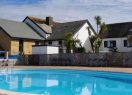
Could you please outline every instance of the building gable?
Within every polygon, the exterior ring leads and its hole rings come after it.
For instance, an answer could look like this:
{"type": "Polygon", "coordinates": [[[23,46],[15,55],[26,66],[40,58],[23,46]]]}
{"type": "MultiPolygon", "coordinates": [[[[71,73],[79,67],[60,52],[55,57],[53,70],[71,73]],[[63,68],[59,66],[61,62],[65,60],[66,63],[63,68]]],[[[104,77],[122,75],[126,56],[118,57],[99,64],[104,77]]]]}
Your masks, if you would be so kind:
{"type": "Polygon", "coordinates": [[[86,23],[89,25],[91,31],[92,29],[94,32],[94,29],[90,27],[92,26],[88,24],[90,23],[87,23],[89,21],[85,20],[80,20],[82,21],[77,21],[62,23],[58,23],[58,25],[54,26],[53,27],[53,34],[52,32],[51,36],[50,36],[45,40],[60,40],[64,39],[66,33],[72,33],[73,35],[77,33],[75,32],[78,32],[84,25],[86,23]]]}
{"type": "Polygon", "coordinates": [[[27,17],[22,21],[25,23],[31,27],[31,28],[35,30],[35,32],[39,34],[41,36],[45,38],[46,38],[46,34],[44,30],[43,29],[38,26],[40,25],[38,25],[28,17],[27,17]]]}

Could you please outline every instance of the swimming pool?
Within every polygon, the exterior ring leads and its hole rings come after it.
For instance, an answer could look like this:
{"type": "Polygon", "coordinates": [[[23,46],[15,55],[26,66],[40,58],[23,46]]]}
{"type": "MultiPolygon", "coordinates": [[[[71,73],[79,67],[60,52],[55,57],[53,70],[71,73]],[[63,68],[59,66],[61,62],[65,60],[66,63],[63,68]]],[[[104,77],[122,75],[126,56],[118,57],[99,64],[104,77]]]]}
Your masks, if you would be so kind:
{"type": "Polygon", "coordinates": [[[87,71],[79,70],[68,70],[44,69],[24,69],[26,70],[20,69],[22,70],[14,70],[10,72],[4,72],[0,73],[0,89],[17,92],[28,93],[32,94],[51,95],[132,95],[132,74],[108,72],[87,71]]]}

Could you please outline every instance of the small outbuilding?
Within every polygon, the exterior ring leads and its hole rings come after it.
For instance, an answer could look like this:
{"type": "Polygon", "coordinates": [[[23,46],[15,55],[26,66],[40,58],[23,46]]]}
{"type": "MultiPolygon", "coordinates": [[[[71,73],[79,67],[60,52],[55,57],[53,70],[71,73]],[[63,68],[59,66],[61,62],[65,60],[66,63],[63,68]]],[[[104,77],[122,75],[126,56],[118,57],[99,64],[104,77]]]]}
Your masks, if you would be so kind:
{"type": "Polygon", "coordinates": [[[51,46],[33,46],[32,49],[32,54],[58,54],[59,52],[59,47],[51,46]]]}

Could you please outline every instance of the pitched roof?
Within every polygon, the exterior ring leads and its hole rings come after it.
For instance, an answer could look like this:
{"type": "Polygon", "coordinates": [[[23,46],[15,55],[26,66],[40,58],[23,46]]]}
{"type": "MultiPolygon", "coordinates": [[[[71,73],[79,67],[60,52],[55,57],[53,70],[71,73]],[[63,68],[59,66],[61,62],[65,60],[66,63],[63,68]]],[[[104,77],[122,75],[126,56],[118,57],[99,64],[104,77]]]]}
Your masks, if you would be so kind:
{"type": "Polygon", "coordinates": [[[41,18],[34,17],[30,16],[26,16],[29,18],[33,21],[37,23],[41,23],[41,24],[45,23],[46,20],[41,18]]]}
{"type": "Polygon", "coordinates": [[[55,26],[53,26],[53,34],[52,32],[51,36],[48,37],[47,40],[53,40],[64,39],[66,33],[70,33],[68,32],[75,34],[84,24],[85,22],[86,24],[87,20],[83,20],[81,21],[68,22],[64,23],[59,23],[55,26]]]}
{"type": "Polygon", "coordinates": [[[70,33],[74,34],[88,21],[86,20],[82,20],[80,21],[75,21],[71,22],[61,23],[56,24],[56,26],[53,26],[53,34],[52,32],[51,36],[48,37],[47,40],[55,40],[64,39],[65,35],[65,34],[70,32],[70,33]]]}
{"type": "MultiPolygon", "coordinates": [[[[34,17],[28,16],[26,17],[28,18],[36,24],[37,24],[38,28],[39,27],[45,32],[49,34],[52,33],[52,28],[46,24],[46,20],[44,19],[34,17]]],[[[54,24],[56,23],[55,21],[54,24]]]]}
{"type": "Polygon", "coordinates": [[[125,22],[123,23],[119,23],[111,24],[107,24],[108,32],[103,33],[100,35],[104,38],[114,38],[125,37],[130,34],[132,33],[132,22],[125,22]]]}
{"type": "Polygon", "coordinates": [[[61,23],[54,21],[53,20],[53,24],[52,28],[51,26],[52,30],[47,27],[49,25],[45,26],[46,24],[46,19],[43,19],[29,16],[27,17],[30,19],[38,25],[48,33],[51,33],[51,36],[48,37],[47,40],[53,40],[64,39],[65,34],[69,32],[73,33],[73,34],[79,30],[85,23],[88,23],[91,28],[93,31],[94,33],[95,31],[89,21],[87,20],[74,21],[70,22],[61,23]]]}
{"type": "MultiPolygon", "coordinates": [[[[44,19],[37,18],[33,17],[26,17],[30,19],[34,22],[34,23],[38,25],[38,27],[40,27],[46,31],[46,32],[52,34],[46,39],[49,40],[53,40],[64,39],[65,34],[69,32],[74,34],[86,23],[88,23],[92,30],[94,31],[93,27],[91,25],[88,20],[83,20],[70,22],[62,23],[57,22],[53,21],[53,26],[49,26],[46,24],[46,20],[44,19]]],[[[29,39],[44,40],[45,40],[44,38],[33,29],[25,23],[23,22],[12,21],[10,20],[0,19],[0,28],[10,36],[10,37],[15,38],[29,39]]]]}
{"type": "Polygon", "coordinates": [[[23,22],[12,21],[10,20],[0,19],[0,26],[3,30],[5,32],[11,37],[13,38],[17,38],[30,39],[42,40],[45,39],[40,36],[26,24],[23,22]]]}

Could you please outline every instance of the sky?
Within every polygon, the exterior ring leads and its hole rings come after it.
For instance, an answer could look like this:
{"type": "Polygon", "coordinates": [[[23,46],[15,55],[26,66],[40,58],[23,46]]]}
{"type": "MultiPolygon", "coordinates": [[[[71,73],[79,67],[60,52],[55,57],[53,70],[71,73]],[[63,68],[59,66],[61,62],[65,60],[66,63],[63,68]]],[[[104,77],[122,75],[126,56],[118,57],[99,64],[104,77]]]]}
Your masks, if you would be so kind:
{"type": "Polygon", "coordinates": [[[94,17],[97,16],[101,16],[102,20],[106,23],[115,23],[124,22],[128,22],[132,21],[132,0],[0,0],[0,18],[9,19],[14,20],[21,21],[27,16],[33,16],[37,17],[44,18],[47,16],[51,16],[54,17],[54,20],[62,22],[71,21],[88,19],[93,26],[95,24],[94,17]]]}

